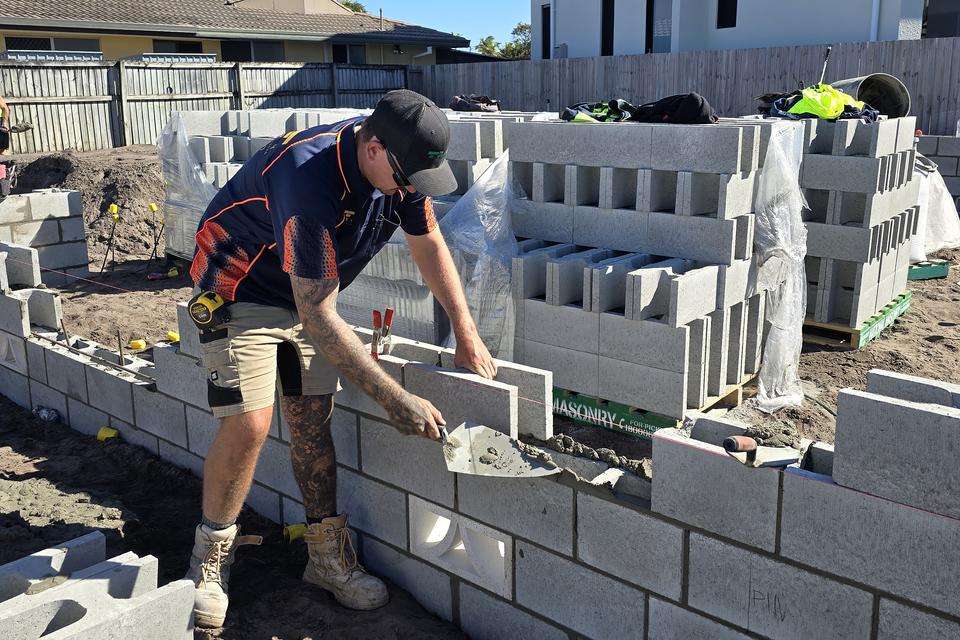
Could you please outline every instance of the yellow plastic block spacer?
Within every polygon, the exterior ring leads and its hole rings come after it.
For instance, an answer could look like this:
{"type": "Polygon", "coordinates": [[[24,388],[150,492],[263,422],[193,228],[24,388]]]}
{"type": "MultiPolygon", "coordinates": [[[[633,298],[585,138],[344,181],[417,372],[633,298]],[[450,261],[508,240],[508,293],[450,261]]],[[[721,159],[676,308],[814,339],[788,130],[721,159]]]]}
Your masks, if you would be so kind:
{"type": "Polygon", "coordinates": [[[146,344],[145,340],[136,339],[129,342],[129,347],[134,350],[142,350],[146,349],[146,344]]]}
{"type": "Polygon", "coordinates": [[[109,439],[118,437],[119,433],[116,429],[110,427],[104,426],[99,429],[96,436],[98,441],[103,442],[109,439]]]}
{"type": "Polygon", "coordinates": [[[180,341],[180,336],[178,332],[174,331],[168,331],[166,335],[168,342],[176,343],[180,341]]]}
{"type": "Polygon", "coordinates": [[[152,202],[148,204],[148,207],[151,212],[157,212],[159,208],[155,203],[152,202]]]}
{"type": "Polygon", "coordinates": [[[296,523],[284,527],[283,532],[284,538],[287,543],[292,542],[302,537],[307,531],[307,525],[304,523],[296,523]]]}

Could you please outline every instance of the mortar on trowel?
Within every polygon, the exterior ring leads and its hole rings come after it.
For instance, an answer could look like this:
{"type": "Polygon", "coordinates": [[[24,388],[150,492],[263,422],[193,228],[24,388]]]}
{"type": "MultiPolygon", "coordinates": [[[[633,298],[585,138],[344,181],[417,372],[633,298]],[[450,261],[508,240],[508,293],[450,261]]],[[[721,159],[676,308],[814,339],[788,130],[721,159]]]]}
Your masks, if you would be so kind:
{"type": "Polygon", "coordinates": [[[441,439],[446,466],[450,472],[484,476],[522,478],[523,477],[539,477],[559,473],[561,468],[537,455],[536,450],[526,446],[503,433],[482,425],[463,422],[449,434],[445,427],[440,427],[441,439]]]}

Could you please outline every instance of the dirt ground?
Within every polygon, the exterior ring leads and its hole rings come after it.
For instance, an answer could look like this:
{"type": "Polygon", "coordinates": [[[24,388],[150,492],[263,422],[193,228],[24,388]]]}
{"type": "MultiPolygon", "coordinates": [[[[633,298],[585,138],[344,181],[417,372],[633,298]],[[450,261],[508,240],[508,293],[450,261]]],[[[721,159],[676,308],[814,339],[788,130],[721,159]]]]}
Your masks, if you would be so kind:
{"type": "MultiPolygon", "coordinates": [[[[183,577],[192,545],[193,523],[199,519],[200,479],[147,453],[144,449],[112,440],[102,443],[59,424],[46,424],[0,396],[0,565],[97,529],[107,537],[108,558],[127,551],[158,557],[161,585],[183,577]]],[[[391,586],[391,604],[375,612],[352,612],[339,607],[328,593],[299,580],[307,556],[303,542],[285,543],[279,526],[246,509],[239,520],[244,533],[265,535],[264,545],[242,549],[231,577],[231,605],[225,627],[218,637],[227,640],[321,640],[451,639],[464,637],[456,628],[427,612],[405,592],[391,586]]],[[[209,636],[199,632],[196,637],[206,640],[209,636]]]]}

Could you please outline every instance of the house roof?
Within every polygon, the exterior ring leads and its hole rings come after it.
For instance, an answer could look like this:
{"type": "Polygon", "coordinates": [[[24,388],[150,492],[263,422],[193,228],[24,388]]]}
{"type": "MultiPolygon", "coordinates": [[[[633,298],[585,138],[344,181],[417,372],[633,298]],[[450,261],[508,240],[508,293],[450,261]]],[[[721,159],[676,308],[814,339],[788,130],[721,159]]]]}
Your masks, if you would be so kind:
{"type": "Polygon", "coordinates": [[[0,22],[3,26],[82,28],[94,31],[138,31],[186,34],[209,38],[256,37],[275,39],[326,39],[342,42],[419,43],[430,45],[457,47],[469,46],[469,41],[457,35],[384,18],[382,31],[380,18],[365,14],[306,14],[288,13],[259,8],[244,8],[242,2],[228,6],[221,0],[68,0],[61,2],[46,0],[6,0],[0,4],[0,22]]]}

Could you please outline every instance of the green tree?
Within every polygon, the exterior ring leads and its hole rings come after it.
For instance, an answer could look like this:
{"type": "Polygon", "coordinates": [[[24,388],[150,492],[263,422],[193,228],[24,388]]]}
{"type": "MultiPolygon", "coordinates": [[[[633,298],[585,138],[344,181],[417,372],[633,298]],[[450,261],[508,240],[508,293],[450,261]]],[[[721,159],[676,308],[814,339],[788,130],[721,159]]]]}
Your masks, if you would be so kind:
{"type": "Polygon", "coordinates": [[[486,36],[480,40],[474,48],[476,52],[486,55],[495,56],[500,55],[499,49],[499,45],[493,36],[486,36]]]}
{"type": "Polygon", "coordinates": [[[531,27],[529,23],[518,23],[511,32],[513,39],[500,48],[499,56],[510,59],[529,59],[531,54],[531,27]]]}
{"type": "Polygon", "coordinates": [[[360,13],[366,13],[366,8],[362,3],[355,0],[339,0],[339,4],[355,12],[360,13]]]}

